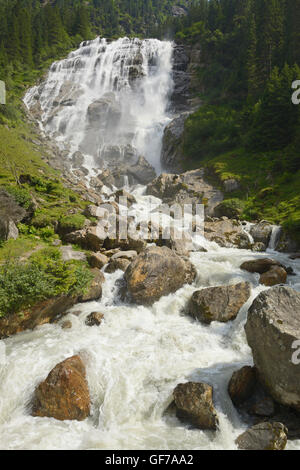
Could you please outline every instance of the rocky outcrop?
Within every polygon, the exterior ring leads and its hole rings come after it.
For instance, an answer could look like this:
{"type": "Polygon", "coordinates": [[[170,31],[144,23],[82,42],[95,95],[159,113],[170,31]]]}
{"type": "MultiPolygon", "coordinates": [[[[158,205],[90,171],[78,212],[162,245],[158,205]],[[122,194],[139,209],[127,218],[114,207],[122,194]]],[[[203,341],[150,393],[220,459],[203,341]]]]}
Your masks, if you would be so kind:
{"type": "Polygon", "coordinates": [[[188,382],[184,384],[179,384],[174,390],[173,395],[176,408],[176,414],[179,419],[185,422],[187,422],[200,429],[205,430],[216,430],[219,423],[217,413],[214,407],[213,400],[213,390],[210,385],[203,383],[188,382]]]}
{"type": "Polygon", "coordinates": [[[143,251],[138,257],[134,259],[125,272],[125,278],[127,285],[128,294],[131,300],[138,304],[147,305],[151,305],[163,296],[176,292],[180,288],[187,283],[191,284],[194,280],[196,276],[196,272],[194,267],[190,262],[183,259],[176,255],[173,251],[166,247],[159,247],[153,246],[143,251]]]}
{"type": "Polygon", "coordinates": [[[254,361],[260,381],[275,401],[300,411],[300,392],[298,374],[299,366],[292,356],[296,354],[295,350],[300,341],[300,320],[299,316],[300,306],[300,293],[288,287],[278,286],[260,293],[253,303],[249,310],[247,322],[245,327],[248,343],[252,350],[254,361]]]}
{"type": "Polygon", "coordinates": [[[237,438],[236,443],[240,450],[265,451],[281,451],[285,449],[287,442],[287,430],[282,423],[260,423],[247,430],[247,431],[237,438]]]}
{"type": "Polygon", "coordinates": [[[241,266],[241,269],[247,271],[251,273],[257,273],[261,274],[260,279],[260,283],[270,287],[274,286],[278,284],[282,284],[286,283],[287,279],[287,275],[293,273],[293,271],[290,267],[286,267],[279,263],[278,261],[267,258],[263,258],[244,262],[241,266]]]}
{"type": "Polygon", "coordinates": [[[243,227],[238,221],[234,220],[230,220],[224,216],[222,219],[213,219],[205,221],[204,231],[204,235],[208,240],[216,243],[222,247],[229,248],[235,247],[243,249],[249,249],[251,246],[251,244],[248,236],[243,229],[243,227]]]}
{"type": "Polygon", "coordinates": [[[242,268],[240,269],[247,271],[251,273],[256,273],[263,274],[270,270],[272,267],[277,266],[281,266],[281,264],[277,261],[272,259],[266,258],[261,258],[257,259],[244,262],[240,267],[242,268]]]}
{"type": "Polygon", "coordinates": [[[241,308],[249,298],[251,293],[250,283],[240,283],[235,285],[214,287],[204,289],[194,292],[188,306],[188,313],[203,323],[209,324],[214,321],[227,322],[236,318],[241,308]]]}
{"type": "Polygon", "coordinates": [[[51,323],[62,316],[74,305],[79,302],[84,302],[101,299],[102,293],[102,285],[105,279],[101,271],[97,270],[93,270],[94,278],[88,290],[84,295],[76,296],[66,296],[66,295],[48,299],[38,303],[32,307],[24,310],[20,313],[10,314],[4,317],[0,318],[0,340],[18,333],[47,323],[51,323]]]}
{"type": "Polygon", "coordinates": [[[0,188],[0,241],[3,240],[15,239],[18,238],[19,232],[16,224],[22,220],[26,215],[26,211],[19,205],[18,205],[13,196],[12,196],[6,191],[0,188]]]}
{"type": "Polygon", "coordinates": [[[269,222],[265,221],[260,221],[259,223],[251,227],[250,232],[250,233],[253,238],[255,242],[259,242],[264,243],[265,247],[267,248],[269,244],[271,238],[273,227],[269,222]]]}
{"type": "Polygon", "coordinates": [[[153,180],[147,187],[147,194],[157,197],[163,200],[163,202],[169,205],[178,204],[182,206],[185,204],[205,204],[206,212],[208,215],[212,212],[214,208],[223,198],[222,193],[218,190],[217,190],[204,180],[204,171],[201,169],[197,170],[193,170],[180,175],[174,174],[162,174],[153,180]]]}
{"type": "Polygon", "coordinates": [[[183,155],[183,137],[185,122],[190,113],[186,112],[181,114],[170,122],[166,127],[164,131],[162,150],[161,157],[161,163],[163,168],[172,170],[173,171],[182,171],[183,155]]]}
{"type": "Polygon", "coordinates": [[[49,374],[45,381],[38,386],[35,391],[32,408],[32,415],[38,417],[51,417],[60,420],[76,420],[81,421],[87,418],[90,413],[90,398],[88,386],[86,378],[85,366],[79,356],[73,356],[58,364],[49,374]]]}

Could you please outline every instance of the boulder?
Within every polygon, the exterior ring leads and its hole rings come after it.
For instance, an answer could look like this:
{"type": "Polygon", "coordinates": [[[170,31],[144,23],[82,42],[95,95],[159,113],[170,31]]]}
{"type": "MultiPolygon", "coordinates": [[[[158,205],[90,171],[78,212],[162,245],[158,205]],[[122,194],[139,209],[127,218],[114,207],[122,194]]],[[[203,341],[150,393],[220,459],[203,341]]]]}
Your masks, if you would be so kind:
{"type": "Polygon", "coordinates": [[[237,406],[241,404],[251,397],[254,391],[256,384],[256,375],[255,368],[250,366],[246,366],[234,372],[232,376],[228,385],[228,392],[233,404],[237,406]]]}
{"type": "Polygon", "coordinates": [[[136,303],[144,305],[151,305],[163,296],[176,292],[180,288],[187,283],[191,284],[194,280],[196,276],[196,271],[193,265],[188,261],[181,258],[167,247],[161,247],[153,246],[143,251],[138,257],[134,259],[128,267],[125,273],[125,279],[127,283],[128,294],[132,300],[136,303]]]}
{"type": "Polygon", "coordinates": [[[123,199],[126,199],[127,205],[127,207],[130,207],[137,202],[134,196],[123,189],[119,189],[114,195],[114,196],[118,203],[123,203],[123,199]]]}
{"type": "Polygon", "coordinates": [[[244,433],[237,438],[236,443],[240,450],[254,450],[258,451],[265,450],[273,451],[277,450],[281,451],[285,449],[287,442],[287,430],[285,426],[281,423],[273,422],[267,422],[263,423],[260,423],[254,426],[249,429],[244,433]]]}
{"type": "Polygon", "coordinates": [[[132,261],[133,259],[137,257],[137,252],[134,250],[129,250],[127,251],[119,251],[111,256],[111,259],[115,260],[120,258],[132,261]]]}
{"type": "Polygon", "coordinates": [[[100,312],[93,312],[87,316],[85,323],[88,326],[100,326],[104,317],[104,315],[100,312]]]}
{"type": "Polygon", "coordinates": [[[249,283],[244,282],[234,285],[226,286],[222,286],[207,288],[194,292],[188,306],[188,313],[202,322],[208,324],[214,321],[227,322],[236,318],[241,308],[248,300],[251,294],[251,288],[249,283]]]}
{"type": "Polygon", "coordinates": [[[127,268],[130,264],[130,260],[124,258],[120,258],[114,259],[112,257],[108,265],[105,270],[106,273],[113,273],[118,270],[125,272],[127,268]]]}
{"type": "Polygon", "coordinates": [[[96,268],[91,270],[94,276],[94,277],[88,290],[85,294],[78,297],[78,301],[81,302],[87,302],[101,299],[102,295],[102,285],[105,281],[105,278],[103,274],[99,269],[96,268]]]}
{"type": "Polygon", "coordinates": [[[109,258],[100,252],[96,252],[96,253],[91,254],[88,260],[89,263],[92,268],[96,268],[101,269],[108,263],[109,259],[109,258]]]}
{"type": "Polygon", "coordinates": [[[245,329],[248,343],[252,350],[254,361],[258,374],[259,380],[275,401],[300,411],[299,365],[297,361],[293,360],[293,355],[300,341],[300,293],[288,287],[282,286],[277,286],[260,293],[253,303],[249,310],[247,322],[245,329]]]}
{"type": "Polygon", "coordinates": [[[216,430],[219,423],[217,413],[214,407],[213,400],[213,389],[210,385],[203,383],[188,382],[188,383],[177,385],[173,393],[174,400],[176,408],[176,414],[179,419],[185,422],[187,422],[200,429],[205,430],[216,430]]]}
{"type": "Polygon", "coordinates": [[[271,238],[273,227],[269,222],[265,221],[260,221],[259,223],[251,227],[250,232],[250,233],[253,238],[255,242],[260,242],[264,243],[265,246],[268,247],[271,238]]]}
{"type": "Polygon", "coordinates": [[[26,212],[23,207],[19,206],[13,196],[12,196],[5,190],[0,188],[0,240],[17,239],[19,234],[16,224],[25,218],[26,212]]]}
{"type": "Polygon", "coordinates": [[[287,273],[285,269],[280,266],[272,266],[269,271],[268,271],[260,276],[260,283],[269,287],[271,287],[280,284],[285,284],[287,279],[287,273]]]}
{"type": "Polygon", "coordinates": [[[270,268],[274,267],[275,266],[281,266],[279,262],[278,261],[267,258],[260,258],[262,259],[257,259],[244,262],[240,267],[243,270],[245,270],[251,273],[256,273],[263,274],[270,270],[270,268]]]}
{"type": "Polygon", "coordinates": [[[87,418],[90,413],[90,398],[88,386],[86,378],[85,366],[79,356],[73,356],[60,363],[51,371],[46,379],[36,388],[32,408],[32,415],[36,417],[51,417],[60,420],[76,420],[81,421],[87,418]]]}
{"type": "Polygon", "coordinates": [[[205,238],[211,241],[216,243],[222,247],[229,248],[236,247],[242,249],[249,249],[251,245],[249,237],[245,232],[242,225],[238,221],[234,220],[230,220],[225,217],[221,219],[206,220],[204,228],[204,234],[205,238]]]}

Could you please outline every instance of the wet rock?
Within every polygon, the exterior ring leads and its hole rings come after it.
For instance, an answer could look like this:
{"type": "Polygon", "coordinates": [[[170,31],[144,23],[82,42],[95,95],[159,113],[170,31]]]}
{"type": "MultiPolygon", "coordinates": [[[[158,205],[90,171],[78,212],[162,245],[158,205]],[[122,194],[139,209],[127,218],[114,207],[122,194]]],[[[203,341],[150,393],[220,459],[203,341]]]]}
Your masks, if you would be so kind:
{"type": "Polygon", "coordinates": [[[185,422],[187,422],[200,429],[205,430],[216,430],[219,424],[217,414],[213,404],[213,389],[209,384],[189,382],[184,384],[179,384],[174,390],[173,395],[176,407],[176,411],[177,417],[185,422]]]}
{"type": "Polygon", "coordinates": [[[209,240],[214,242],[223,247],[230,248],[235,247],[243,249],[250,249],[250,243],[248,235],[244,232],[243,227],[238,221],[226,219],[222,218],[223,219],[215,219],[212,221],[205,221],[204,234],[205,238],[209,240]]]}
{"type": "Polygon", "coordinates": [[[88,260],[89,263],[92,268],[96,268],[100,269],[108,263],[109,259],[108,257],[103,254],[99,252],[91,254],[88,260]]]}
{"type": "Polygon", "coordinates": [[[273,228],[273,227],[269,222],[265,221],[260,221],[259,223],[251,227],[250,232],[255,242],[260,242],[264,243],[266,247],[269,245],[270,240],[273,228]]]}
{"type": "Polygon", "coordinates": [[[114,196],[117,201],[117,202],[121,204],[123,202],[123,198],[125,200],[126,198],[127,207],[130,207],[137,202],[134,196],[123,189],[119,189],[114,195],[114,196]]]}
{"type": "Polygon", "coordinates": [[[100,326],[104,317],[104,315],[100,312],[93,312],[87,316],[85,323],[88,326],[100,326]]]}
{"type": "Polygon", "coordinates": [[[65,321],[61,324],[61,328],[64,329],[71,329],[72,327],[72,322],[70,321],[65,321]]]}
{"type": "Polygon", "coordinates": [[[151,305],[163,296],[176,292],[180,288],[187,283],[191,284],[194,280],[196,276],[196,271],[194,267],[190,262],[183,259],[176,255],[173,251],[166,247],[154,247],[146,248],[137,258],[132,261],[125,273],[125,279],[127,283],[128,294],[132,300],[136,303],[144,305],[151,305]]]}
{"type": "Polygon", "coordinates": [[[204,289],[194,292],[188,306],[188,313],[202,322],[208,324],[214,321],[227,322],[236,318],[242,306],[246,303],[250,296],[251,292],[250,284],[245,282],[234,285],[214,287],[204,289]]]}
{"type": "Polygon", "coordinates": [[[270,270],[272,267],[277,266],[281,266],[279,262],[278,261],[267,258],[262,258],[260,259],[252,260],[244,262],[240,267],[243,270],[245,270],[251,273],[256,273],[263,274],[270,270]]]}
{"type": "Polygon", "coordinates": [[[127,268],[130,264],[130,261],[127,259],[122,258],[114,259],[111,258],[111,259],[108,265],[105,270],[106,273],[113,273],[118,270],[125,272],[127,268]]]}
{"type": "Polygon", "coordinates": [[[300,306],[300,293],[288,287],[282,286],[276,286],[259,294],[249,309],[247,322],[245,329],[248,343],[252,350],[254,361],[258,374],[259,380],[263,386],[278,403],[288,406],[300,411],[300,394],[297,361],[293,360],[293,354],[297,354],[297,346],[300,340],[300,320],[299,316],[300,306]]]}
{"type": "Polygon", "coordinates": [[[183,140],[184,128],[185,122],[190,113],[186,112],[187,113],[183,113],[171,121],[166,127],[164,131],[162,150],[161,157],[161,163],[163,168],[172,170],[173,171],[180,171],[182,167],[183,153],[183,140]]]}
{"type": "Polygon", "coordinates": [[[269,423],[267,422],[258,424],[247,430],[247,431],[237,438],[236,443],[240,450],[267,450],[271,451],[278,450],[284,450],[286,446],[287,442],[287,430],[285,426],[281,423],[269,423]]]}
{"type": "Polygon", "coordinates": [[[90,413],[90,397],[86,377],[85,366],[79,356],[73,356],[58,364],[49,374],[45,381],[38,386],[35,391],[32,409],[32,415],[38,417],[51,417],[60,420],[76,420],[81,421],[87,418],[90,413]]]}
{"type": "Polygon", "coordinates": [[[137,183],[146,185],[156,177],[156,173],[155,170],[144,157],[140,156],[134,165],[128,167],[127,172],[128,176],[132,178],[131,183],[135,184],[137,183]]]}
{"type": "Polygon", "coordinates": [[[246,366],[234,372],[228,385],[228,392],[230,397],[232,401],[236,406],[240,405],[253,395],[256,384],[256,375],[255,368],[248,366],[246,366]]]}
{"type": "Polygon", "coordinates": [[[287,279],[287,273],[285,269],[279,266],[272,266],[269,271],[268,271],[260,276],[260,283],[270,287],[280,284],[285,284],[287,279]]]}
{"type": "Polygon", "coordinates": [[[266,249],[266,247],[264,243],[260,242],[258,242],[254,243],[251,247],[251,250],[254,252],[264,252],[266,249]]]}

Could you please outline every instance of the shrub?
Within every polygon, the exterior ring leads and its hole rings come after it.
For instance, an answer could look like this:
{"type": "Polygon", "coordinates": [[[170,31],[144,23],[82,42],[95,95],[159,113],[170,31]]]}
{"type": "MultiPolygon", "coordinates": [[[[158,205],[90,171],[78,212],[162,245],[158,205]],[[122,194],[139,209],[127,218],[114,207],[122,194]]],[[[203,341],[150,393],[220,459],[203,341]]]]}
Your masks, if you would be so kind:
{"type": "Polygon", "coordinates": [[[77,230],[81,230],[84,226],[86,218],[81,214],[76,213],[78,214],[73,214],[68,216],[62,217],[59,221],[59,232],[63,234],[69,233],[77,230]]]}
{"type": "Polygon", "coordinates": [[[28,308],[40,301],[60,295],[78,295],[86,292],[93,277],[86,264],[78,261],[72,261],[64,262],[61,257],[61,253],[57,248],[51,247],[40,251],[32,255],[26,263],[22,264],[8,260],[0,268],[0,317],[9,314],[18,312],[23,309],[28,308]]]}

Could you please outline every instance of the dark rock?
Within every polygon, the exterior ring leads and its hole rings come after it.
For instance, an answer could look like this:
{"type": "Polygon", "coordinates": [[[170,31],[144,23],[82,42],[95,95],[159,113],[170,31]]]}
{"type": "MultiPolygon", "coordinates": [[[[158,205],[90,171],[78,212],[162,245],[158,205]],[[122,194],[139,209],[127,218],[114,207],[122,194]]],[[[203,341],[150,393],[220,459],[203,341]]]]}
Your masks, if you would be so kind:
{"type": "Polygon", "coordinates": [[[100,312],[93,312],[87,316],[85,323],[88,326],[100,326],[104,317],[104,315],[100,312]]]}
{"type": "Polygon", "coordinates": [[[111,258],[111,260],[105,270],[106,273],[113,273],[118,270],[125,272],[127,268],[130,264],[130,261],[127,259],[121,258],[115,259],[111,258]]]}
{"type": "Polygon", "coordinates": [[[176,407],[176,411],[177,417],[185,422],[187,422],[200,429],[207,430],[216,430],[219,423],[216,411],[213,404],[213,390],[210,385],[203,383],[197,383],[189,382],[184,384],[179,384],[174,390],[173,395],[176,407]]]}
{"type": "Polygon", "coordinates": [[[260,276],[260,283],[270,287],[280,284],[285,284],[287,279],[287,273],[285,269],[279,266],[272,266],[269,271],[268,271],[260,276]]]}
{"type": "Polygon", "coordinates": [[[228,392],[231,399],[233,403],[237,406],[241,404],[251,397],[254,391],[256,384],[256,373],[254,367],[246,366],[241,369],[234,372],[229,383],[228,388],[228,392]]]}

